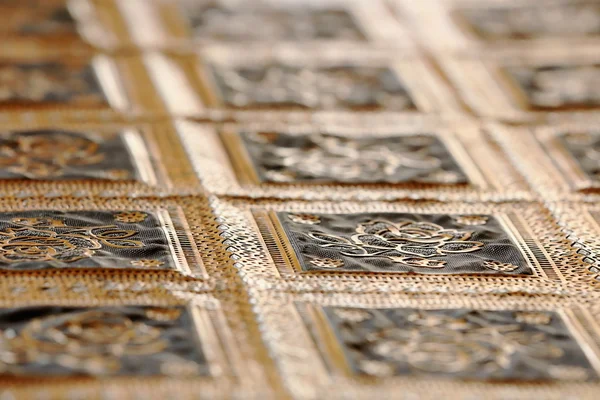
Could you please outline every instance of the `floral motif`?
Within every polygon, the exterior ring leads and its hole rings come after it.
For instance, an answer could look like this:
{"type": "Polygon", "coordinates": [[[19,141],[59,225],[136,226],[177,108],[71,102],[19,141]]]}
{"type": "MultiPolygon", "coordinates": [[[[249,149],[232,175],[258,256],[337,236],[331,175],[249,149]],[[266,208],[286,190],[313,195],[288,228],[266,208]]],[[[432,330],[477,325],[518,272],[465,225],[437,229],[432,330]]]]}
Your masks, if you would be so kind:
{"type": "Polygon", "coordinates": [[[105,247],[122,248],[122,249],[144,247],[141,241],[130,239],[138,233],[133,230],[124,230],[115,225],[80,227],[69,227],[59,220],[48,218],[14,218],[11,222],[19,228],[6,228],[0,232],[0,262],[8,263],[31,262],[48,262],[69,263],[93,256],[96,251],[105,247]]]}
{"type": "Polygon", "coordinates": [[[484,260],[482,264],[485,268],[495,271],[502,272],[511,272],[519,268],[519,267],[513,264],[509,263],[504,263],[497,261],[484,260]]]}
{"type": "Polygon", "coordinates": [[[251,156],[266,179],[277,182],[315,181],[356,183],[367,182],[405,183],[414,182],[428,184],[448,184],[467,183],[467,179],[441,141],[433,136],[424,135],[402,136],[383,138],[351,138],[320,134],[297,136],[267,132],[261,132],[244,135],[251,156]]]}
{"type": "Polygon", "coordinates": [[[78,99],[82,104],[105,105],[106,100],[102,91],[96,80],[93,69],[89,66],[79,67],[73,67],[60,63],[51,62],[47,63],[13,64],[0,65],[0,102],[68,103],[78,99]]]}
{"type": "Polygon", "coordinates": [[[564,107],[595,107],[600,105],[600,65],[585,65],[583,66],[547,66],[535,68],[524,67],[520,68],[510,68],[509,71],[522,86],[531,106],[542,109],[552,109],[564,107]]]}
{"type": "Polygon", "coordinates": [[[341,268],[345,265],[343,260],[327,258],[314,258],[309,261],[312,265],[313,265],[319,268],[326,269],[334,269],[341,268]]]}
{"type": "Polygon", "coordinates": [[[65,168],[87,166],[97,164],[104,160],[105,155],[99,151],[99,144],[95,141],[84,136],[68,132],[54,131],[40,131],[14,135],[10,138],[0,142],[0,166],[13,173],[21,175],[31,179],[44,179],[63,175],[65,168]]]}
{"type": "MultiPolygon", "coordinates": [[[[556,314],[545,312],[550,322],[543,320],[543,326],[538,325],[536,320],[518,321],[516,312],[506,311],[438,310],[393,309],[356,309],[371,314],[370,318],[353,321],[332,319],[337,328],[341,342],[347,349],[354,367],[361,373],[376,376],[384,376],[404,374],[432,374],[484,379],[522,379],[526,380],[543,379],[584,380],[595,374],[581,349],[573,345],[574,339],[569,335],[568,330],[556,314]]],[[[337,308],[328,309],[327,315],[337,315],[337,308]]]]}
{"type": "Polygon", "coordinates": [[[454,217],[455,222],[462,225],[473,226],[480,225],[484,225],[488,222],[489,218],[489,217],[481,215],[458,215],[454,217]]]}
{"type": "Polygon", "coordinates": [[[134,260],[129,263],[133,266],[140,267],[157,267],[161,266],[165,264],[164,262],[159,260],[146,259],[142,259],[140,260],[134,260]]]}
{"type": "Polygon", "coordinates": [[[394,71],[387,67],[343,66],[312,68],[279,64],[273,64],[262,67],[231,68],[223,65],[215,66],[213,72],[225,101],[229,106],[238,108],[255,107],[284,107],[317,109],[318,108],[329,109],[338,108],[358,110],[369,109],[414,110],[415,104],[394,71]]]}
{"type": "MultiPolygon", "coordinates": [[[[32,309],[33,314],[38,316],[23,320],[20,328],[10,328],[10,335],[4,332],[0,363],[3,370],[13,371],[18,374],[30,367],[48,369],[48,374],[58,374],[117,375],[130,373],[132,368],[142,374],[155,374],[157,369],[162,373],[162,363],[172,369],[179,365],[181,371],[186,370],[185,375],[199,375],[201,368],[194,354],[178,354],[172,338],[177,337],[177,346],[189,346],[190,342],[179,334],[173,336],[174,332],[180,331],[181,318],[186,318],[181,309],[133,307],[123,308],[107,307],[103,308],[67,309],[51,312],[48,308],[32,309]],[[166,331],[174,327],[175,331],[169,335],[166,331]],[[146,362],[153,364],[141,367],[146,362]]],[[[18,311],[14,318],[21,318],[18,311]]],[[[16,325],[13,319],[11,327],[16,325]]]]}
{"type": "Polygon", "coordinates": [[[142,212],[136,211],[134,212],[121,212],[115,215],[115,220],[126,223],[133,223],[142,222],[147,218],[148,214],[142,212]]]}
{"type": "Polygon", "coordinates": [[[309,235],[319,247],[338,249],[341,255],[352,257],[377,257],[386,258],[396,263],[418,268],[445,268],[446,261],[431,258],[453,254],[475,252],[485,246],[482,242],[470,241],[473,232],[448,229],[433,223],[405,220],[395,223],[384,220],[374,220],[357,226],[353,235],[348,239],[341,237],[312,231],[309,235]]]}
{"type": "Polygon", "coordinates": [[[294,222],[296,223],[312,225],[318,225],[321,221],[320,217],[316,215],[310,214],[288,214],[288,218],[294,222]]]}

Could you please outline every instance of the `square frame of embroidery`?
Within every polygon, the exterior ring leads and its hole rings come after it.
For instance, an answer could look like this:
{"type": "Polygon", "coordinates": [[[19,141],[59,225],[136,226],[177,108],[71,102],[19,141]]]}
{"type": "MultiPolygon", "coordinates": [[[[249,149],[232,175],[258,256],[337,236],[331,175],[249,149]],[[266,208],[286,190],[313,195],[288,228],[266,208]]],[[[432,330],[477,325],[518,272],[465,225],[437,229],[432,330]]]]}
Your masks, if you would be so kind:
{"type": "Polygon", "coordinates": [[[556,201],[596,201],[600,195],[600,175],[595,178],[593,167],[595,161],[593,154],[589,156],[582,153],[588,145],[593,150],[594,138],[600,139],[600,132],[592,122],[577,121],[567,122],[548,125],[538,125],[530,127],[514,127],[498,124],[489,124],[489,130],[497,141],[506,151],[512,155],[512,160],[532,185],[544,198],[556,201]],[[571,145],[566,139],[571,138],[571,145]],[[578,144],[577,140],[586,141],[578,144]]]}
{"type": "Polygon", "coordinates": [[[37,2],[30,1],[25,5],[21,2],[8,3],[0,6],[2,13],[10,23],[0,28],[3,39],[7,45],[16,46],[26,46],[31,45],[31,40],[48,45],[61,46],[66,46],[72,49],[87,49],[91,47],[105,49],[115,48],[129,41],[123,34],[123,24],[114,0],[46,0],[37,2]],[[75,30],[65,29],[57,31],[50,18],[48,25],[44,25],[44,20],[31,20],[23,17],[24,10],[30,16],[37,18],[42,17],[58,18],[61,23],[68,16],[75,26],[75,30]]]}
{"type": "Polygon", "coordinates": [[[538,203],[467,203],[408,201],[392,203],[368,202],[361,203],[340,201],[332,202],[219,200],[213,197],[212,203],[225,239],[224,243],[233,254],[235,266],[247,281],[264,281],[282,290],[355,291],[358,285],[364,290],[382,291],[405,290],[424,292],[450,291],[456,293],[509,293],[513,292],[538,293],[574,293],[593,289],[592,278],[581,278],[586,265],[571,247],[566,235],[562,233],[548,210],[538,203]],[[511,275],[509,270],[496,264],[490,274],[456,273],[436,274],[435,271],[422,274],[411,274],[398,271],[378,272],[347,270],[338,271],[330,265],[322,271],[308,272],[302,266],[288,237],[277,216],[278,211],[300,216],[310,224],[320,214],[386,214],[390,213],[445,214],[457,216],[480,216],[491,215],[502,222],[504,234],[511,236],[512,245],[518,248],[532,275],[511,275]]]}
{"type": "Polygon", "coordinates": [[[514,76],[506,68],[519,69],[523,72],[545,67],[577,67],[596,66],[600,64],[600,57],[597,46],[581,45],[573,47],[567,46],[548,48],[535,47],[526,49],[514,48],[491,50],[477,53],[469,51],[457,57],[440,56],[440,64],[469,107],[481,116],[516,122],[533,122],[551,118],[555,120],[574,120],[591,116],[599,109],[600,105],[589,106],[552,106],[544,107],[530,106],[527,94],[514,76]]]}
{"type": "MultiPolygon", "coordinates": [[[[234,397],[243,393],[268,393],[267,384],[253,386],[258,382],[264,382],[264,372],[247,348],[242,353],[241,348],[255,345],[240,339],[241,335],[237,336],[226,310],[232,306],[229,299],[217,297],[210,294],[198,294],[189,303],[180,299],[166,303],[155,300],[139,302],[114,303],[80,302],[75,306],[67,302],[54,301],[52,306],[59,307],[89,309],[130,307],[134,308],[145,307],[151,317],[160,325],[162,320],[171,318],[173,307],[183,308],[191,319],[193,334],[190,338],[190,343],[198,347],[205,358],[207,374],[190,376],[191,364],[175,365],[167,365],[164,369],[163,375],[153,376],[130,375],[116,376],[109,380],[96,379],[83,376],[73,377],[36,377],[35,381],[23,386],[23,381],[27,382],[29,377],[24,376],[15,384],[6,383],[5,390],[19,397],[37,397],[42,394],[48,395],[52,394],[55,398],[66,397],[71,393],[90,398],[100,392],[107,391],[119,398],[133,398],[140,395],[168,398],[176,386],[180,395],[192,397],[200,392],[211,397],[218,397],[228,393],[234,397]]],[[[11,304],[8,308],[19,308],[22,306],[11,304]]],[[[37,307],[28,303],[22,307],[37,307]]]]}
{"type": "Polygon", "coordinates": [[[415,3],[409,0],[393,0],[392,3],[399,15],[408,15],[413,24],[418,31],[418,36],[424,39],[427,46],[439,51],[450,49],[459,50],[466,50],[512,48],[525,48],[529,49],[533,47],[544,48],[551,51],[558,46],[576,47],[582,45],[591,45],[600,46],[600,35],[589,36],[581,35],[566,36],[552,35],[522,38],[499,37],[486,39],[468,19],[464,14],[464,11],[474,12],[492,10],[528,9],[539,7],[548,13],[553,10],[550,6],[575,5],[570,0],[555,0],[550,4],[546,4],[544,8],[529,0],[451,0],[424,2],[415,3]]]}
{"type": "Polygon", "coordinates": [[[0,157],[0,163],[5,168],[14,168],[23,172],[12,174],[0,173],[1,197],[17,196],[21,197],[48,196],[78,196],[98,195],[103,197],[116,196],[153,196],[198,194],[202,191],[184,149],[171,122],[112,123],[76,122],[62,119],[46,123],[42,118],[26,123],[6,122],[0,131],[0,142],[10,145],[16,151],[21,150],[20,157],[12,161],[7,157],[0,157]],[[50,152],[28,165],[23,164],[27,146],[53,143],[47,139],[49,131],[57,132],[58,138],[54,145],[67,151],[69,146],[77,143],[79,152],[70,159],[63,156],[61,163],[55,162],[50,152]],[[110,168],[105,159],[121,154],[120,165],[129,164],[127,169],[110,168]],[[43,132],[44,137],[37,139],[19,140],[20,137],[35,136],[35,132],[43,132]],[[14,179],[29,179],[27,187],[17,183],[14,179]],[[76,141],[61,140],[66,134],[80,139],[76,141]],[[110,145],[111,154],[101,152],[104,145],[110,145]],[[92,162],[95,156],[100,158],[98,162],[92,162]],[[81,153],[87,157],[82,160],[81,153]]]}
{"type": "MultiPolygon", "coordinates": [[[[11,270],[20,273],[14,278],[27,284],[29,273],[42,273],[60,270],[72,274],[103,274],[109,270],[114,277],[121,275],[144,281],[144,276],[154,279],[160,276],[171,276],[174,281],[180,280],[187,276],[205,279],[217,268],[207,250],[212,237],[204,215],[210,213],[202,198],[170,200],[68,198],[31,198],[24,205],[13,198],[0,199],[0,216],[9,214],[2,236],[5,256],[22,264],[23,269],[11,270]],[[51,241],[53,247],[43,247],[45,254],[38,247],[35,254],[23,253],[28,259],[21,262],[23,248],[15,248],[12,244],[31,230],[42,231],[41,236],[51,241]],[[205,266],[205,260],[210,264],[211,271],[205,266]],[[47,211],[36,217],[36,211],[47,211]],[[115,220],[108,224],[109,217],[115,220]]],[[[36,241],[30,238],[26,245],[34,246],[36,241]]]]}
{"type": "MultiPolygon", "coordinates": [[[[428,62],[409,50],[404,58],[399,59],[390,55],[389,51],[381,49],[370,50],[352,47],[341,50],[334,47],[319,48],[318,56],[298,48],[281,45],[272,46],[254,45],[238,48],[211,45],[204,47],[195,56],[148,52],[144,57],[153,81],[161,94],[171,113],[177,116],[190,116],[199,117],[206,115],[218,118],[252,119],[289,118],[296,122],[307,122],[314,117],[336,115],[354,115],[350,108],[340,107],[339,100],[333,96],[334,104],[324,109],[322,99],[317,99],[317,104],[303,108],[299,102],[304,101],[304,97],[297,102],[290,100],[294,105],[275,105],[278,99],[268,99],[267,103],[240,107],[227,105],[210,68],[261,68],[272,65],[304,69],[309,72],[318,68],[330,68],[349,69],[349,67],[381,69],[393,78],[394,91],[399,91],[380,100],[372,108],[360,109],[371,114],[387,116],[407,115],[414,116],[433,113],[449,115],[462,115],[463,109],[453,94],[451,89],[428,62]],[[390,108],[380,105],[381,101],[401,102],[401,109],[390,108]]],[[[379,77],[384,84],[391,79],[379,77]]],[[[276,79],[276,75],[271,74],[268,78],[276,79]]],[[[346,97],[345,101],[355,101],[346,97]]],[[[292,87],[292,94],[297,94],[292,87]]]]}
{"type": "MultiPolygon", "coordinates": [[[[178,47],[191,48],[200,44],[227,42],[239,44],[239,41],[227,36],[227,30],[213,33],[216,37],[195,37],[185,9],[172,2],[162,0],[150,2],[138,0],[117,3],[121,13],[127,21],[129,29],[136,43],[141,46],[178,47]],[[149,31],[148,26],[154,28],[149,31]]],[[[351,17],[358,31],[355,36],[362,36],[362,38],[341,39],[337,38],[296,40],[271,36],[267,39],[255,38],[249,39],[248,43],[270,43],[274,41],[316,45],[327,44],[360,44],[365,42],[388,43],[400,48],[412,47],[413,44],[404,30],[380,0],[360,0],[349,3],[342,0],[323,0],[302,2],[301,7],[308,7],[311,11],[324,9],[345,12],[351,17]]],[[[249,6],[244,0],[234,4],[228,3],[227,7],[235,7],[234,15],[237,10],[247,8],[253,12],[270,11],[274,8],[283,12],[287,9],[298,7],[298,2],[294,0],[278,1],[269,0],[249,6]]],[[[205,1],[203,5],[219,8],[221,1],[212,2],[205,1]]],[[[196,2],[198,7],[203,6],[202,2],[196,2]]]]}
{"type": "Polygon", "coordinates": [[[52,121],[59,120],[95,120],[116,119],[126,113],[130,116],[142,116],[150,111],[159,112],[165,109],[157,94],[139,55],[122,55],[105,52],[101,53],[84,51],[73,55],[60,48],[49,48],[42,51],[34,47],[7,46],[7,50],[0,58],[0,68],[7,68],[7,78],[12,82],[30,82],[23,77],[16,79],[10,74],[27,73],[27,68],[34,73],[40,64],[47,69],[53,70],[54,76],[32,75],[29,79],[43,79],[42,84],[36,84],[41,88],[48,86],[53,79],[65,73],[72,74],[69,70],[75,68],[81,76],[69,84],[78,85],[83,78],[89,80],[86,84],[90,90],[95,90],[90,95],[83,92],[75,98],[70,97],[74,94],[58,85],[59,92],[44,92],[31,94],[28,88],[22,89],[22,94],[14,95],[14,90],[0,105],[0,115],[6,114],[8,119],[13,115],[26,112],[30,114],[35,111],[35,118],[46,118],[52,121]],[[42,101],[35,100],[41,96],[42,101]],[[24,95],[26,99],[18,99],[24,95]]]}
{"type": "Polygon", "coordinates": [[[306,124],[258,123],[214,125],[181,120],[176,122],[176,126],[200,180],[209,191],[218,195],[275,198],[390,200],[401,198],[426,198],[450,200],[482,200],[531,199],[530,189],[499,148],[478,125],[464,121],[455,125],[434,120],[414,120],[401,118],[396,122],[363,121],[352,125],[331,123],[306,124]],[[252,159],[241,137],[242,132],[254,133],[263,132],[274,132],[296,138],[306,137],[311,134],[326,134],[348,140],[356,139],[367,140],[392,137],[402,138],[421,135],[433,138],[450,157],[457,171],[452,171],[464,176],[468,183],[443,183],[441,176],[439,183],[422,183],[400,182],[392,183],[348,182],[307,182],[290,180],[285,182],[269,182],[260,177],[256,165],[257,159],[252,159]]]}
{"type": "MultiPolygon", "coordinates": [[[[460,296],[452,293],[436,294],[410,294],[391,296],[387,293],[336,293],[313,293],[279,296],[265,292],[255,304],[264,336],[278,340],[267,339],[266,344],[278,364],[291,392],[298,397],[308,398],[327,395],[351,398],[382,397],[394,391],[401,390],[407,394],[427,392],[432,397],[463,398],[467,396],[505,398],[514,392],[516,386],[525,399],[535,396],[550,397],[559,394],[580,396],[585,399],[597,391],[600,385],[595,379],[600,375],[600,339],[597,321],[600,311],[593,299],[557,299],[552,296],[518,296],[510,301],[498,296],[478,295],[460,296]],[[327,307],[359,309],[470,310],[490,310],[492,314],[513,311],[523,324],[540,325],[559,318],[571,337],[569,341],[578,351],[585,368],[569,368],[569,362],[554,369],[555,380],[530,382],[522,381],[505,385],[497,380],[450,379],[441,379],[433,374],[394,375],[387,363],[374,362],[365,364],[371,375],[356,374],[348,363],[348,356],[322,312],[327,307]],[[288,352],[289,347],[296,349],[304,356],[300,358],[288,352]],[[586,382],[582,371],[592,380],[586,382]]],[[[353,326],[361,323],[362,313],[347,313],[348,321],[345,326],[353,326]]],[[[359,335],[367,335],[372,329],[355,330],[355,349],[359,349],[359,335]]],[[[457,335],[461,328],[455,327],[452,332],[457,335]]],[[[416,347],[426,353],[427,346],[416,347]]],[[[370,340],[381,339],[374,333],[370,340]]],[[[394,354],[390,349],[383,354],[394,354]]]]}

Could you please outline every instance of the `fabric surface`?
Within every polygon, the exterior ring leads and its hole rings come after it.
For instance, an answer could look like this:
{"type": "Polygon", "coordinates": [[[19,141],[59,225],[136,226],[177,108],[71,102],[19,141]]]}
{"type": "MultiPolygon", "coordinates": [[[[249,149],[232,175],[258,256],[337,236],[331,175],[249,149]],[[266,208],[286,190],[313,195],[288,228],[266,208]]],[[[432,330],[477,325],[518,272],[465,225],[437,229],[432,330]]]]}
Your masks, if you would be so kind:
{"type": "Polygon", "coordinates": [[[515,399],[598,399],[600,391],[600,106],[600,9],[596,0],[93,0],[0,0],[0,267],[0,396],[1,400],[274,399],[515,399]]]}

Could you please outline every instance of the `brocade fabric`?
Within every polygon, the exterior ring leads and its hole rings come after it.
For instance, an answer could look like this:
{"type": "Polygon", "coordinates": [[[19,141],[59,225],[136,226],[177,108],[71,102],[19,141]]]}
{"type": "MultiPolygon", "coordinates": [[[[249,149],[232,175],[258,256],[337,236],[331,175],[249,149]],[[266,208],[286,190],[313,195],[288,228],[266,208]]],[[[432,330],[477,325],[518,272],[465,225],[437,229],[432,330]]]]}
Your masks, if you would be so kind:
{"type": "Polygon", "coordinates": [[[2,52],[0,56],[0,395],[1,399],[389,399],[597,399],[600,392],[600,42],[600,9],[596,0],[316,0],[0,0],[2,52]]]}

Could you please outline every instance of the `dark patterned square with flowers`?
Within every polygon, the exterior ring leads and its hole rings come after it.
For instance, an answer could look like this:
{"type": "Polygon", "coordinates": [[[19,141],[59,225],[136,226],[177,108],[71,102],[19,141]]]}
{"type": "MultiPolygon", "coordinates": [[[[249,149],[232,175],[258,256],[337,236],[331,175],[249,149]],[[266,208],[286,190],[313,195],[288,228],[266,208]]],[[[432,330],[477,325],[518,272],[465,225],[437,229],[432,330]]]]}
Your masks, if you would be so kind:
{"type": "Polygon", "coordinates": [[[600,65],[548,65],[533,67],[511,67],[504,70],[513,79],[524,95],[528,108],[535,111],[547,111],[592,109],[600,106],[600,65]]]}
{"type": "Polygon", "coordinates": [[[241,136],[260,180],[270,182],[291,183],[296,182],[319,183],[410,183],[433,184],[468,184],[468,179],[454,158],[440,139],[432,135],[420,134],[401,136],[379,137],[345,137],[332,134],[321,134],[293,135],[276,132],[242,132],[241,136]]]}
{"type": "Polygon", "coordinates": [[[96,268],[158,270],[171,270],[176,268],[169,242],[158,216],[147,212],[137,211],[63,211],[37,210],[0,213],[0,269],[16,271],[74,268],[96,268]]]}
{"type": "Polygon", "coordinates": [[[108,103],[97,76],[91,64],[78,65],[54,61],[47,62],[36,62],[0,63],[0,105],[41,105],[64,104],[74,104],[85,107],[106,106],[108,103]]]}
{"type": "Polygon", "coordinates": [[[139,179],[138,173],[122,133],[104,137],[96,134],[55,129],[36,130],[8,132],[0,135],[0,179],[64,180],[76,179],[122,181],[139,179]]]}
{"type": "Polygon", "coordinates": [[[498,218],[488,215],[413,214],[405,213],[351,214],[302,214],[281,212],[277,215],[303,271],[377,272],[436,274],[530,275],[534,272],[514,240],[498,218]]]}
{"type": "Polygon", "coordinates": [[[4,364],[0,375],[24,377],[105,376],[176,376],[180,378],[209,375],[207,361],[202,351],[192,315],[185,307],[150,307],[138,306],[77,308],[44,306],[22,308],[0,309],[0,329],[4,334],[0,355],[1,359],[11,361],[4,364]]]}
{"type": "Polygon", "coordinates": [[[316,67],[309,67],[280,63],[273,63],[263,66],[248,66],[240,67],[214,66],[211,70],[225,106],[237,108],[328,109],[363,110],[416,111],[416,106],[411,96],[395,71],[388,67],[380,66],[339,65],[316,67]]]}
{"type": "Polygon", "coordinates": [[[457,309],[429,310],[402,308],[391,308],[381,309],[325,307],[323,312],[343,350],[343,354],[353,373],[366,376],[383,377],[402,375],[425,376],[430,375],[461,379],[500,381],[508,380],[527,381],[555,380],[574,381],[596,380],[597,376],[586,356],[558,313],[545,311],[500,311],[457,309]]]}

